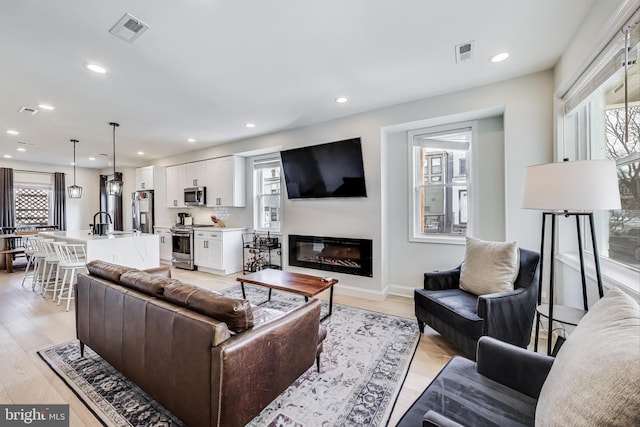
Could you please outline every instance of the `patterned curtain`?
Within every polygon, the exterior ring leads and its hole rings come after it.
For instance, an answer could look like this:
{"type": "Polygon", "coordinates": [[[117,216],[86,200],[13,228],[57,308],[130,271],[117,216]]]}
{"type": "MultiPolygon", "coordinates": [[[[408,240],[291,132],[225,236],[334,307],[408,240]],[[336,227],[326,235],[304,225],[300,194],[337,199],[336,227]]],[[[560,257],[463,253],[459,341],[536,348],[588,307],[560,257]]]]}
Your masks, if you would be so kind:
{"type": "Polygon", "coordinates": [[[13,175],[13,169],[9,168],[0,168],[0,227],[15,227],[15,208],[13,186],[14,186],[13,175]]]}
{"type": "Polygon", "coordinates": [[[54,225],[58,226],[59,230],[66,230],[66,197],[65,174],[60,172],[54,172],[54,186],[53,209],[54,213],[53,217],[54,225]]]}

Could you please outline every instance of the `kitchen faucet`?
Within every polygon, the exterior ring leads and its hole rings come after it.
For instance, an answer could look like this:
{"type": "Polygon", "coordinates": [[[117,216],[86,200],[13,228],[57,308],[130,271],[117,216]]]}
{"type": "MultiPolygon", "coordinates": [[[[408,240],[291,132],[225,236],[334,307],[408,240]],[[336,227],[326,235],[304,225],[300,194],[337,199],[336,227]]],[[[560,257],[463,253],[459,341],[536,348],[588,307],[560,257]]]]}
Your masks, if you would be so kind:
{"type": "Polygon", "coordinates": [[[100,211],[95,214],[94,213],[93,219],[92,230],[93,234],[96,234],[100,235],[105,234],[107,233],[103,233],[107,230],[102,230],[102,226],[97,227],[100,229],[96,229],[96,223],[95,221],[97,216],[102,214],[106,214],[109,223],[112,224],[112,220],[110,215],[108,212],[104,211],[100,211]]]}

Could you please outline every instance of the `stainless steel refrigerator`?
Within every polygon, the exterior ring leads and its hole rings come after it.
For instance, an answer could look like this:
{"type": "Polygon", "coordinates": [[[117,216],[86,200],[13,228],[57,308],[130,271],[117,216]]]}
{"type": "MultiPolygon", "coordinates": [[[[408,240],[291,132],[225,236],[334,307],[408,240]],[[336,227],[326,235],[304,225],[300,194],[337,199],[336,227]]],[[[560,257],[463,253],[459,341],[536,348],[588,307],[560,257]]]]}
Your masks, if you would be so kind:
{"type": "Polygon", "coordinates": [[[153,233],[154,219],[154,192],[149,190],[137,191],[132,193],[132,230],[138,230],[143,233],[153,233]]]}

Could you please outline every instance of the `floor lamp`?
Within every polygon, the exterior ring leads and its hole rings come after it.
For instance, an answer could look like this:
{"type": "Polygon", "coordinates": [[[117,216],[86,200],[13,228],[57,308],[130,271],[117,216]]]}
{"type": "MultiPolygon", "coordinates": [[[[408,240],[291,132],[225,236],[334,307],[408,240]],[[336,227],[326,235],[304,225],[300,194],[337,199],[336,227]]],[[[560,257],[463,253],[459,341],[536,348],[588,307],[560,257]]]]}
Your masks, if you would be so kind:
{"type": "Polygon", "coordinates": [[[621,205],[615,160],[588,160],[587,161],[559,162],[527,167],[525,174],[523,200],[522,207],[528,209],[542,210],[542,224],[538,302],[536,313],[536,323],[534,351],[537,351],[541,315],[549,319],[549,332],[547,340],[547,354],[551,354],[551,326],[554,320],[565,324],[576,325],[588,309],[583,240],[580,217],[584,217],[588,219],[596,273],[596,279],[599,297],[603,297],[603,289],[594,223],[593,211],[619,209],[621,205]],[[557,216],[575,217],[583,297],[583,310],[562,306],[554,306],[554,271],[557,237],[557,216]],[[544,251],[547,218],[551,218],[551,233],[549,265],[549,303],[542,305],[542,289],[545,261],[544,251]]]}

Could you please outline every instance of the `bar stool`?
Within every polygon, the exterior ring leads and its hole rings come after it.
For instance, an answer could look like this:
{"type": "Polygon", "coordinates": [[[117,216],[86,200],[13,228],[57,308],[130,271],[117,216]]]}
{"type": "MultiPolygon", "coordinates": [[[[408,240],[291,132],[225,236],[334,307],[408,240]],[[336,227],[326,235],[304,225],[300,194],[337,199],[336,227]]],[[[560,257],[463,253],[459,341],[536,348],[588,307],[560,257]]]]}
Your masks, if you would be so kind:
{"type": "Polygon", "coordinates": [[[33,279],[36,261],[35,255],[38,251],[37,240],[42,239],[37,236],[25,236],[25,253],[27,257],[27,262],[22,282],[22,287],[24,287],[26,278],[31,276],[33,281],[33,279]]]}
{"type": "Polygon", "coordinates": [[[53,242],[53,239],[47,238],[43,238],[39,237],[37,238],[33,238],[33,241],[35,252],[33,255],[32,272],[32,291],[36,292],[35,289],[38,284],[42,284],[43,280],[44,260],[48,255],[44,246],[45,242],[53,242]]]}
{"type": "MultiPolygon", "coordinates": [[[[74,297],[75,276],[77,270],[86,271],[86,256],[84,244],[62,244],[54,246],[57,252],[59,260],[58,266],[58,270],[62,269],[64,273],[61,283],[60,289],[58,293],[58,305],[60,305],[62,300],[66,298],[67,304],[66,311],[70,310],[70,302],[74,297]],[[69,279],[67,283],[67,278],[69,279]]],[[[56,283],[57,283],[58,271],[56,277],[56,283]]]]}
{"type": "Polygon", "coordinates": [[[42,284],[41,291],[41,295],[46,298],[46,292],[53,292],[52,298],[55,302],[57,284],[52,277],[53,271],[57,268],[59,261],[55,248],[56,245],[59,245],[63,243],[54,242],[52,239],[48,240],[40,240],[45,256],[40,261],[42,264],[40,279],[42,284]]]}

